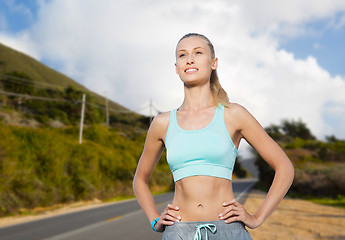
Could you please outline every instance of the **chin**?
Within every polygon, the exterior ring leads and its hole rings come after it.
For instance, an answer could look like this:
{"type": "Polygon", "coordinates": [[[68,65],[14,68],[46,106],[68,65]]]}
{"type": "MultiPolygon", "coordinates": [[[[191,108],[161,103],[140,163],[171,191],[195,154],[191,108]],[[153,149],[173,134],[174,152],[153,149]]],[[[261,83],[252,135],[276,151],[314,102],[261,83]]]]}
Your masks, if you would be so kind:
{"type": "Polygon", "coordinates": [[[210,80],[206,80],[198,78],[193,78],[192,77],[185,79],[181,79],[184,84],[187,85],[194,85],[202,83],[207,81],[207,82],[210,80]]]}
{"type": "Polygon", "coordinates": [[[190,87],[196,86],[201,84],[199,83],[203,82],[199,80],[192,81],[194,80],[183,81],[182,79],[182,83],[183,82],[185,86],[190,87]]]}

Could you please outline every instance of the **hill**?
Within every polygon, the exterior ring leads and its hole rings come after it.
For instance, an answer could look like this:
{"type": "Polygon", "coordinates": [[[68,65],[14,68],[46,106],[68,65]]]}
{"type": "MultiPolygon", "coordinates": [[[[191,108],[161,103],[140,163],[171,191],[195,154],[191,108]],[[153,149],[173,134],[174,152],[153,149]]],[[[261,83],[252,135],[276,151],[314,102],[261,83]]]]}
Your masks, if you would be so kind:
{"type": "MultiPolygon", "coordinates": [[[[52,86],[61,86],[61,89],[71,86],[78,90],[89,93],[94,96],[98,103],[104,104],[104,98],[98,94],[94,93],[80,84],[79,84],[72,79],[61,73],[45,65],[33,58],[25,54],[4,45],[0,43],[0,74],[4,74],[14,72],[19,72],[24,73],[32,79],[33,81],[44,85],[45,83],[47,87],[52,86]]],[[[128,110],[123,106],[119,104],[109,100],[109,106],[115,109],[128,110]]]]}
{"type": "Polygon", "coordinates": [[[88,92],[90,91],[70,78],[41,63],[33,58],[27,55],[15,50],[0,43],[0,64],[2,73],[17,72],[21,72],[27,75],[36,82],[50,85],[57,85],[62,87],[60,88],[66,88],[70,86],[74,87],[79,90],[88,92]]]}
{"type": "MultiPolygon", "coordinates": [[[[86,100],[88,104],[86,108],[86,123],[102,123],[106,122],[105,104],[105,98],[93,92],[66,76],[43,64],[31,57],[8,47],[0,43],[0,108],[3,113],[2,115],[4,119],[4,110],[9,110],[5,116],[10,119],[9,122],[16,122],[13,118],[13,111],[21,113],[20,117],[26,119],[34,119],[43,124],[47,124],[52,120],[62,122],[64,125],[75,124],[79,121],[77,116],[70,116],[71,113],[80,114],[82,94],[86,93],[86,100]],[[12,114],[10,118],[8,114],[12,114]]],[[[148,126],[149,118],[134,113],[117,103],[109,100],[108,104],[110,124],[116,124],[135,125],[145,129],[148,126]]]]}
{"type": "MultiPolygon", "coordinates": [[[[342,199],[345,194],[345,141],[332,136],[327,136],[325,141],[318,140],[302,121],[293,121],[283,120],[281,125],[271,125],[264,130],[277,142],[291,160],[295,168],[295,179],[289,192],[290,196],[296,196],[305,198],[322,197],[326,197],[336,199],[342,199]]],[[[262,159],[260,155],[255,152],[257,159],[257,164],[260,174],[260,181],[267,189],[270,185],[274,176],[274,170],[262,159]]]]}

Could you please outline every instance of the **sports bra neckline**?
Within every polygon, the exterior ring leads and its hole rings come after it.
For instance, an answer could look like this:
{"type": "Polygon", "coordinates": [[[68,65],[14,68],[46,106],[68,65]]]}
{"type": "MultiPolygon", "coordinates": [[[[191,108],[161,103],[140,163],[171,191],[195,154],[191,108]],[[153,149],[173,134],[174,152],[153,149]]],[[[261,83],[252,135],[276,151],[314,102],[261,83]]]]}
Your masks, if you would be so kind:
{"type": "Polygon", "coordinates": [[[180,131],[188,133],[189,131],[189,133],[198,132],[205,130],[211,126],[212,126],[212,125],[215,121],[217,117],[217,113],[219,108],[220,108],[220,105],[218,104],[215,111],[212,119],[210,123],[204,127],[200,129],[190,130],[186,130],[181,128],[178,123],[177,120],[177,111],[179,108],[174,109],[174,120],[177,127],[180,131]]]}

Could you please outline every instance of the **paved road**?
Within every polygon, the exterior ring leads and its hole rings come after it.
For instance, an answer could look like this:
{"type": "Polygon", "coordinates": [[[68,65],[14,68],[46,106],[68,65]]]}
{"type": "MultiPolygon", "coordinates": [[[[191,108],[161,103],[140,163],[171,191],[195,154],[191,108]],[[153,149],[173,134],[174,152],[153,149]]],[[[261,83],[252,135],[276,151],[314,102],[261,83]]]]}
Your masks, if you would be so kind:
{"type": "MultiPolygon", "coordinates": [[[[123,240],[138,239],[151,239],[149,240],[161,239],[162,235],[154,232],[150,229],[148,221],[145,215],[135,200],[130,200],[119,203],[113,203],[103,206],[82,211],[66,214],[12,226],[3,228],[0,228],[0,240],[38,240],[38,239],[53,240],[63,239],[64,240],[93,239],[102,240],[119,239],[123,240]]],[[[238,201],[243,202],[251,188],[255,183],[257,179],[245,179],[243,180],[235,180],[233,183],[234,192],[238,201]]],[[[159,211],[163,210],[167,203],[171,202],[174,193],[168,193],[155,196],[155,200],[159,211]]]]}

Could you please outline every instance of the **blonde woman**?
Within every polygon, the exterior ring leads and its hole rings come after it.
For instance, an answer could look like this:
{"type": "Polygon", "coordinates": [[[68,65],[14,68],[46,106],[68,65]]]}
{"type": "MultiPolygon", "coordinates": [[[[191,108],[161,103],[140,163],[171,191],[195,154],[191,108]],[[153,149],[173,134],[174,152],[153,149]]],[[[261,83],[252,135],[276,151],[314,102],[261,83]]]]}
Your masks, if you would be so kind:
{"type": "Polygon", "coordinates": [[[227,94],[221,86],[216,72],[218,63],[212,43],[203,34],[191,33],[182,37],[176,46],[176,71],[184,85],[184,101],[180,107],[169,112],[161,114],[154,118],[147,135],[144,149],[138,164],[133,183],[133,187],[137,200],[147,216],[154,231],[164,232],[163,239],[169,240],[178,239],[234,239],[239,240],[251,238],[245,226],[252,229],[260,226],[276,208],[287,192],[293,180],[294,170],[290,160],[278,145],[267,134],[258,122],[245,108],[238,104],[229,102],[227,94]],[[264,159],[275,171],[275,176],[270,189],[263,203],[255,213],[251,214],[235,199],[232,186],[232,172],[239,145],[243,137],[264,159]],[[167,205],[163,212],[159,213],[155,205],[153,197],[148,187],[148,183],[153,170],[165,147],[167,151],[167,160],[172,172],[175,184],[175,191],[172,203],[167,205]]]}

